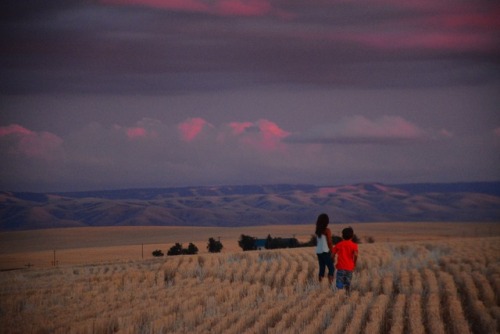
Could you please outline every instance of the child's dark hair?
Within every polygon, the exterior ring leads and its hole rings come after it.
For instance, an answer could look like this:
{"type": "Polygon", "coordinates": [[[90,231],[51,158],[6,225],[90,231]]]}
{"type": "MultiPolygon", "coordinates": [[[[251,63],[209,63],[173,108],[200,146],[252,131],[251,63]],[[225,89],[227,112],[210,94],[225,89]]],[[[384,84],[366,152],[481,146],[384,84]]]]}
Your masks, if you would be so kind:
{"type": "Polygon", "coordinates": [[[325,230],[329,223],[329,218],[327,214],[323,213],[319,215],[317,219],[316,226],[315,234],[319,237],[323,234],[324,234],[325,230]]]}
{"type": "Polygon", "coordinates": [[[353,229],[351,227],[347,227],[342,230],[342,238],[345,240],[349,240],[353,238],[354,234],[353,229]]]}

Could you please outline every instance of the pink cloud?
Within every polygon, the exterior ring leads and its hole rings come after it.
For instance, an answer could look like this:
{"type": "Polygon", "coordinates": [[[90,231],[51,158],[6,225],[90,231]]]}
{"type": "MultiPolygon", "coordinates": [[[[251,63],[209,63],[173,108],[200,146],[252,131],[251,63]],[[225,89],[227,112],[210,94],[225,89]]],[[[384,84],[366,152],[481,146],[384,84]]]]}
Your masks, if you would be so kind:
{"type": "Polygon", "coordinates": [[[272,11],[272,6],[268,1],[264,0],[221,0],[216,3],[216,12],[223,15],[236,16],[259,16],[264,15],[272,11]]]}
{"type": "Polygon", "coordinates": [[[178,125],[178,129],[180,133],[183,140],[189,142],[193,141],[202,131],[206,126],[211,126],[211,124],[201,118],[190,118],[178,125]]]}
{"type": "Polygon", "coordinates": [[[500,127],[496,127],[498,128],[494,129],[494,135],[498,137],[500,137],[500,127]]]}
{"type": "Polygon", "coordinates": [[[60,137],[48,132],[35,132],[16,124],[5,127],[0,127],[0,140],[4,143],[6,143],[9,148],[9,153],[23,155],[28,157],[37,158],[49,159],[53,157],[53,153],[62,145],[63,141],[60,137]]]}
{"type": "Polygon", "coordinates": [[[356,116],[344,121],[341,131],[344,135],[357,137],[378,138],[388,138],[411,139],[422,137],[422,132],[419,128],[400,117],[394,116],[384,116],[378,119],[372,121],[362,116],[356,116]]]}
{"type": "Polygon", "coordinates": [[[455,14],[445,15],[429,19],[433,23],[443,25],[443,26],[455,29],[459,28],[462,29],[487,29],[487,30],[500,28],[500,9],[496,9],[487,13],[471,13],[455,14]]]}
{"type": "Polygon", "coordinates": [[[32,131],[25,128],[21,126],[16,124],[13,124],[6,127],[0,127],[0,137],[11,135],[32,135],[33,133],[32,131]]]}
{"type": "Polygon", "coordinates": [[[233,122],[229,124],[233,135],[238,137],[239,141],[244,144],[259,150],[268,151],[284,150],[285,146],[282,142],[283,139],[290,135],[290,133],[282,129],[275,123],[265,119],[261,119],[256,122],[233,122]]]}
{"type": "Polygon", "coordinates": [[[270,121],[266,120],[258,120],[257,124],[262,132],[263,137],[267,140],[282,139],[288,136],[290,134],[289,133],[280,128],[278,125],[270,121]]]}
{"type": "Polygon", "coordinates": [[[162,126],[161,122],[153,119],[144,118],[136,123],[134,126],[128,127],[122,126],[117,124],[113,125],[113,130],[125,135],[129,140],[138,140],[148,138],[157,138],[160,130],[162,126]]]}
{"type": "Polygon", "coordinates": [[[469,32],[456,32],[428,31],[430,32],[418,33],[399,32],[373,33],[356,33],[340,35],[336,34],[330,37],[333,39],[339,39],[364,44],[367,46],[382,49],[394,50],[417,49],[440,50],[460,50],[471,51],[485,49],[489,49],[496,46],[492,36],[486,34],[469,32]]]}
{"type": "Polygon", "coordinates": [[[129,139],[133,139],[146,137],[147,133],[146,129],[141,127],[135,127],[131,128],[128,128],[126,131],[127,136],[129,139]]]}
{"type": "Polygon", "coordinates": [[[418,48],[440,50],[438,49],[453,50],[476,50],[486,48],[493,44],[490,38],[481,34],[469,33],[439,33],[435,32],[426,34],[409,36],[408,38],[401,39],[397,41],[398,45],[402,48],[418,48]]]}
{"type": "MultiPolygon", "coordinates": [[[[394,21],[382,21],[369,30],[351,30],[347,29],[343,32],[322,30],[312,30],[307,32],[298,32],[294,37],[306,40],[340,42],[359,44],[371,48],[379,49],[383,51],[404,50],[452,51],[465,52],[499,50],[497,32],[500,27],[500,10],[498,6],[487,12],[473,7],[471,8],[466,7],[458,9],[454,7],[455,13],[446,10],[443,14],[430,15],[419,15],[394,21]],[[394,29],[395,25],[402,28],[394,29]]],[[[398,6],[397,2],[390,5],[398,6]]],[[[430,2],[428,6],[435,6],[430,2]]]]}
{"type": "Polygon", "coordinates": [[[246,130],[247,129],[253,126],[253,123],[249,122],[233,122],[229,124],[230,129],[231,128],[233,136],[234,135],[239,135],[245,132],[246,130]]]}
{"type": "Polygon", "coordinates": [[[366,35],[366,42],[376,46],[393,49],[397,48],[408,49],[418,48],[438,50],[460,50],[471,51],[483,49],[493,49],[498,48],[496,32],[500,26],[500,10],[496,8],[487,12],[478,11],[478,8],[462,6],[459,5],[456,9],[456,13],[450,13],[446,12],[428,17],[425,16],[400,20],[401,26],[414,27],[425,27],[425,30],[403,31],[394,33],[392,26],[387,25],[382,27],[384,29],[378,34],[366,35]]]}

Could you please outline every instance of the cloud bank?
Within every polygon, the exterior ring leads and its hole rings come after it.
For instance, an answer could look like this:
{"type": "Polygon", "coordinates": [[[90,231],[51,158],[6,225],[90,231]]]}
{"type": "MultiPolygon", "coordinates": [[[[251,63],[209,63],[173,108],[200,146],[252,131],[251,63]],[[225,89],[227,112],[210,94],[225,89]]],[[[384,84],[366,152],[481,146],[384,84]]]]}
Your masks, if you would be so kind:
{"type": "MultiPolygon", "coordinates": [[[[107,127],[97,123],[88,124],[63,138],[45,131],[34,131],[16,124],[0,127],[0,154],[6,161],[2,168],[2,175],[17,175],[12,180],[3,177],[1,186],[5,189],[18,185],[22,177],[38,185],[46,178],[60,190],[67,190],[64,183],[73,184],[77,180],[85,184],[86,189],[100,188],[105,183],[109,189],[123,184],[131,187],[184,185],[188,179],[190,184],[223,184],[246,183],[264,178],[272,183],[289,182],[301,179],[305,183],[315,178],[307,178],[307,173],[317,174],[322,169],[326,179],[330,173],[327,166],[340,168],[352,162],[354,152],[366,152],[367,165],[355,167],[369,174],[381,166],[377,160],[370,161],[372,154],[366,147],[394,147],[383,154],[386,161],[402,159],[396,153],[413,149],[416,144],[424,150],[432,150],[433,146],[440,146],[453,139],[449,134],[443,135],[443,130],[423,129],[400,117],[388,116],[372,119],[360,116],[341,119],[336,123],[319,125],[300,133],[293,133],[271,120],[237,121],[215,124],[201,117],[189,118],[172,125],[153,119],[143,119],[130,126],[115,124],[107,127]],[[32,166],[38,167],[38,173],[34,175],[32,166]],[[347,152],[352,157],[346,158],[347,152]]],[[[408,169],[414,160],[407,156],[408,169]]]]}
{"type": "Polygon", "coordinates": [[[0,56],[1,93],[53,92],[131,94],[171,94],[272,84],[319,85],[327,87],[431,87],[447,85],[468,85],[499,80],[500,32],[500,6],[491,1],[472,1],[450,2],[445,0],[415,4],[395,1],[286,1],[254,0],[179,1],[133,0],[71,1],[48,0],[37,4],[33,10],[9,0],[0,35],[4,47],[0,56]]]}
{"type": "Polygon", "coordinates": [[[386,116],[373,120],[368,119],[363,116],[356,116],[343,119],[337,123],[329,124],[324,124],[303,133],[287,138],[290,143],[312,143],[335,144],[398,144],[421,141],[430,139],[429,135],[423,130],[400,117],[392,116],[386,116]]]}

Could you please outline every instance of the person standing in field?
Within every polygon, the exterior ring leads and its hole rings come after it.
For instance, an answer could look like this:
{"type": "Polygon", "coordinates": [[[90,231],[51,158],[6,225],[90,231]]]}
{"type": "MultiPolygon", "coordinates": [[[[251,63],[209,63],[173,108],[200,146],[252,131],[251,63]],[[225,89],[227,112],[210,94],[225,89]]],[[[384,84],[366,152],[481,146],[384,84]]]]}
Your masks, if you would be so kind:
{"type": "Polygon", "coordinates": [[[345,289],[349,294],[353,272],[356,266],[358,255],[358,245],[352,241],[354,234],[352,227],[342,229],[342,238],[344,239],[335,245],[332,250],[332,258],[334,262],[337,256],[336,269],[337,269],[336,286],[339,289],[345,289]]]}
{"type": "Polygon", "coordinates": [[[319,281],[321,282],[325,275],[326,268],[328,268],[328,279],[330,284],[332,284],[334,280],[334,268],[332,254],[333,247],[331,230],[328,227],[329,222],[329,218],[327,214],[323,213],[318,216],[316,223],[315,235],[317,243],[316,248],[316,252],[318,260],[319,266],[319,281]]]}

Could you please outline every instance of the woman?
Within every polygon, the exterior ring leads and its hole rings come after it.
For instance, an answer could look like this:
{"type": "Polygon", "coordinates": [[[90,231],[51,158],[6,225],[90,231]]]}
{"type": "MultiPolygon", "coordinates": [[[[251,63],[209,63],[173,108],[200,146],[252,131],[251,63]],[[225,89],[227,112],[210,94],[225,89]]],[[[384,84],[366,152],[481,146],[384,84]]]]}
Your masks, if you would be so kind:
{"type": "Polygon", "coordinates": [[[331,230],[327,227],[329,223],[329,218],[327,214],[323,213],[318,216],[316,224],[316,228],[315,233],[317,242],[316,251],[317,256],[319,264],[319,281],[321,282],[324,277],[326,267],[328,267],[328,279],[330,284],[332,284],[334,280],[334,268],[332,256],[333,245],[332,240],[331,230]]]}

